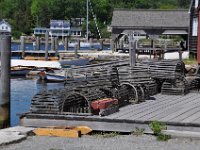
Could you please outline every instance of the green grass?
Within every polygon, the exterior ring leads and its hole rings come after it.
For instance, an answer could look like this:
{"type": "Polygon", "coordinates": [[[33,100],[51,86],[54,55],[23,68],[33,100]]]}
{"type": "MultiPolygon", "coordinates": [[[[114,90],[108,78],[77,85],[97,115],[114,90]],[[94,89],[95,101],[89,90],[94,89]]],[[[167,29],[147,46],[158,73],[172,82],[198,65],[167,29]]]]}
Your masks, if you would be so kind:
{"type": "Polygon", "coordinates": [[[158,121],[154,121],[150,123],[149,126],[153,132],[154,134],[157,138],[157,140],[162,141],[166,141],[172,138],[170,137],[172,136],[165,134],[164,133],[163,135],[162,130],[166,130],[167,128],[167,126],[163,123],[158,121]]]}

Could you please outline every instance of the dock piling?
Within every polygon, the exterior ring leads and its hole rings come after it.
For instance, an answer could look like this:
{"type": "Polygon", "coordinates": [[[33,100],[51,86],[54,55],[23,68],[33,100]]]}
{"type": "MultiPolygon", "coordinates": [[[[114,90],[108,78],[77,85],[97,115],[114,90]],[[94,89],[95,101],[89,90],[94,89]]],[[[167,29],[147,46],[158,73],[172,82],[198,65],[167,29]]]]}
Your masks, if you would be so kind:
{"type": "Polygon", "coordinates": [[[40,37],[38,35],[36,38],[36,49],[34,50],[39,51],[40,49],[40,37]]]}
{"type": "Polygon", "coordinates": [[[66,52],[68,49],[68,44],[69,42],[68,37],[65,37],[65,39],[64,46],[66,52]]]}
{"type": "Polygon", "coordinates": [[[25,38],[26,37],[22,36],[20,38],[21,45],[20,43],[20,49],[22,52],[22,56],[20,57],[24,58],[25,54],[25,38]]]}
{"type": "Polygon", "coordinates": [[[54,37],[51,37],[51,50],[54,51],[55,49],[55,42],[54,37]]]}
{"type": "Polygon", "coordinates": [[[48,52],[49,38],[49,33],[48,30],[45,34],[45,60],[48,61],[48,52]]]}
{"type": "Polygon", "coordinates": [[[53,38],[55,39],[55,50],[57,56],[58,54],[58,45],[59,47],[58,42],[58,37],[53,38]]]}
{"type": "Polygon", "coordinates": [[[0,95],[0,128],[3,127],[1,128],[9,127],[10,125],[10,70],[11,62],[10,64],[11,54],[11,36],[9,35],[2,35],[0,36],[1,54],[1,81],[0,86],[1,84],[0,95]]]}

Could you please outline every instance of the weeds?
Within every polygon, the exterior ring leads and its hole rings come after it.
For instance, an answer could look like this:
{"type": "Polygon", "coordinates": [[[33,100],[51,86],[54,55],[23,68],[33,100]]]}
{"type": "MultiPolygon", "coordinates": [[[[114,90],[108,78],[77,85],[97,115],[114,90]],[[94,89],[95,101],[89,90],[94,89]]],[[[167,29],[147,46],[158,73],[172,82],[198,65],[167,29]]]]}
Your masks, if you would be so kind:
{"type": "Polygon", "coordinates": [[[136,130],[132,132],[132,134],[137,136],[145,134],[144,133],[145,129],[144,128],[140,128],[136,127],[135,129],[136,130]]]}
{"type": "Polygon", "coordinates": [[[162,141],[166,141],[172,138],[171,137],[170,135],[163,134],[162,131],[162,130],[166,130],[167,128],[165,124],[161,122],[157,121],[154,121],[150,123],[149,126],[153,132],[154,134],[157,138],[157,140],[162,141]]]}
{"type": "Polygon", "coordinates": [[[91,135],[99,137],[108,138],[114,137],[120,135],[120,133],[118,132],[93,132],[91,135]]]}

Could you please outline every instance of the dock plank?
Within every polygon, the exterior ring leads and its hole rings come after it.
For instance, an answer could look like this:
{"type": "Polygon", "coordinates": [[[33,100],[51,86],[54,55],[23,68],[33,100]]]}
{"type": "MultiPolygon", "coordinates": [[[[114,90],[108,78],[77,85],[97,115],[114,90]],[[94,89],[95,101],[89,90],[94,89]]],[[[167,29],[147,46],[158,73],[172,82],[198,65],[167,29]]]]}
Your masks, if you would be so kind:
{"type": "MultiPolygon", "coordinates": [[[[148,107],[155,107],[156,104],[156,106],[160,105],[164,105],[162,104],[167,102],[165,101],[169,99],[169,98],[165,96],[164,95],[162,99],[157,99],[156,97],[156,100],[152,101],[153,100],[149,101],[147,99],[147,101],[142,103],[130,105],[127,108],[127,106],[122,109],[120,107],[120,111],[117,113],[109,116],[108,118],[113,118],[117,119],[118,117],[118,119],[122,117],[124,117],[130,114],[135,113],[141,112],[141,110],[143,110],[147,108],[148,107]]],[[[173,96],[169,97],[173,99],[173,96]]]]}
{"type": "Polygon", "coordinates": [[[161,109],[163,109],[168,106],[170,105],[174,105],[174,104],[182,101],[183,100],[182,96],[174,96],[173,98],[172,96],[170,100],[168,99],[164,101],[160,102],[162,103],[154,102],[154,105],[150,106],[147,106],[142,109],[138,110],[140,111],[136,111],[132,110],[134,111],[130,113],[122,116],[123,117],[118,117],[121,119],[130,119],[132,120],[137,119],[143,116],[153,112],[157,111],[161,109]]]}
{"type": "Polygon", "coordinates": [[[177,102],[172,105],[168,105],[164,107],[164,108],[157,111],[155,111],[146,115],[143,116],[139,119],[144,120],[157,120],[169,115],[172,114],[178,110],[184,109],[190,107],[191,105],[195,105],[194,106],[198,104],[200,104],[200,102],[197,97],[196,100],[194,97],[194,99],[189,101],[186,97],[184,100],[183,98],[181,102],[177,102]]]}
{"type": "MultiPolygon", "coordinates": [[[[187,101],[188,98],[186,97],[181,98],[179,97],[174,97],[174,99],[170,101],[165,101],[167,102],[162,104],[164,105],[159,105],[155,107],[147,107],[146,110],[142,110],[139,114],[135,115],[134,114],[128,118],[132,119],[130,120],[141,119],[141,117],[148,115],[155,112],[161,113],[163,110],[163,109],[167,108],[171,106],[173,106],[179,103],[183,102],[183,100],[187,101]]],[[[180,108],[180,105],[179,106],[180,108]]]]}

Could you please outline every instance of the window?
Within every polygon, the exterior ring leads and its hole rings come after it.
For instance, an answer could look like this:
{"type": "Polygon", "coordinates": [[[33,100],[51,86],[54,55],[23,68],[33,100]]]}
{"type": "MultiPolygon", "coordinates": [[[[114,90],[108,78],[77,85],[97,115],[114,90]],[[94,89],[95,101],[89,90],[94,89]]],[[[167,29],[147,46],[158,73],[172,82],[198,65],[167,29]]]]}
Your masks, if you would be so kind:
{"type": "Polygon", "coordinates": [[[4,26],[2,26],[3,31],[4,30],[4,26]]]}
{"type": "Polygon", "coordinates": [[[192,36],[197,36],[198,30],[198,18],[193,18],[193,25],[192,32],[192,36]]]}
{"type": "Polygon", "coordinates": [[[198,6],[198,4],[199,0],[195,0],[195,8],[199,7],[198,6]]]}

